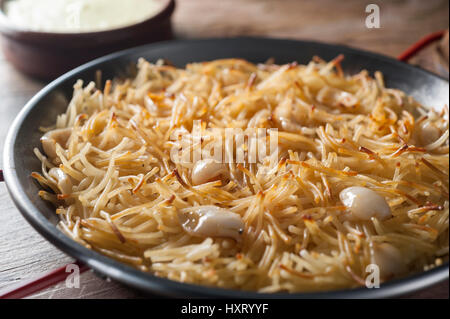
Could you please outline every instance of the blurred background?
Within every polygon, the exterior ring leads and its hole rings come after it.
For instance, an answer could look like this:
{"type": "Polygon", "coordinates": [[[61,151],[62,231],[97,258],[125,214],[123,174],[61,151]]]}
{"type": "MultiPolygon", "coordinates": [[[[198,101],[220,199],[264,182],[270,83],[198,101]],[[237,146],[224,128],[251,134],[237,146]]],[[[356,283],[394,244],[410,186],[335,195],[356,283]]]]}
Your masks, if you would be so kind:
{"type": "MultiPolygon", "coordinates": [[[[392,0],[388,1],[360,0],[337,1],[333,0],[225,0],[218,1],[204,0],[177,0],[175,11],[171,17],[172,31],[162,38],[184,39],[214,37],[260,36],[318,41],[342,44],[395,57],[426,35],[449,27],[449,0],[392,0]],[[370,4],[378,5],[380,12],[380,28],[368,28],[366,24],[367,15],[366,8],[370,4]]],[[[47,242],[28,225],[15,208],[7,193],[5,185],[0,182],[0,268],[0,290],[71,262],[71,258],[60,252],[47,242]]],[[[10,62],[19,53],[10,47],[9,60],[0,53],[0,153],[3,149],[3,141],[10,123],[26,102],[49,81],[39,80],[19,72],[10,62]]],[[[82,275],[83,289],[67,289],[62,284],[45,290],[33,296],[33,298],[94,298],[139,297],[139,294],[117,284],[104,281],[88,271],[82,275]]],[[[448,78],[448,33],[447,37],[434,43],[410,62],[421,66],[448,78]]],[[[448,282],[415,295],[412,297],[448,298],[448,282]]],[[[144,42],[155,41],[155,36],[149,36],[153,29],[149,26],[147,39],[144,31],[144,42]]],[[[44,46],[43,41],[38,47],[44,46]]]]}
{"type": "MultiPolygon", "coordinates": [[[[206,37],[263,36],[318,41],[342,44],[390,56],[396,57],[415,42],[429,34],[449,27],[449,0],[387,0],[381,1],[347,0],[343,1],[325,0],[310,1],[306,0],[231,0],[219,1],[197,0],[177,0],[177,7],[173,19],[175,36],[181,38],[206,37]],[[370,13],[366,13],[366,9],[369,4],[376,4],[380,10],[380,28],[367,28],[365,21],[370,13]]],[[[435,66],[435,57],[427,57],[431,49],[412,62],[448,77],[448,37],[441,46],[447,61],[439,61],[443,66],[435,66]]]]}
{"type": "Polygon", "coordinates": [[[220,1],[198,0],[177,0],[177,9],[174,15],[174,27],[176,36],[185,38],[196,37],[214,37],[248,35],[253,36],[265,36],[312,40],[344,44],[388,55],[395,56],[426,34],[442,29],[447,29],[449,24],[449,0],[387,0],[381,1],[347,0],[343,1],[325,0],[310,1],[306,0],[230,0],[220,1]],[[368,15],[365,11],[368,4],[377,4],[380,9],[380,28],[368,29],[364,23],[368,15]]]}

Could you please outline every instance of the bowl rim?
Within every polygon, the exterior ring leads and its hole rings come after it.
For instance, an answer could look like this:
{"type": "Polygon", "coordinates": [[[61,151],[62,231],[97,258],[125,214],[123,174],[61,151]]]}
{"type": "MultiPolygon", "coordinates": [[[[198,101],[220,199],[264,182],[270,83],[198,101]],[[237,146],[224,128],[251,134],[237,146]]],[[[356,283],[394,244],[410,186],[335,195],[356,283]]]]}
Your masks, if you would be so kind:
{"type": "Polygon", "coordinates": [[[328,44],[314,41],[305,41],[249,37],[240,37],[236,38],[216,38],[166,41],[137,47],[110,54],[87,63],[61,76],[46,86],[33,97],[18,114],[10,128],[5,142],[3,158],[4,176],[7,188],[16,206],[28,222],[44,237],[59,249],[85,263],[92,269],[111,278],[140,290],[165,295],[204,297],[262,298],[267,299],[280,298],[284,299],[349,298],[361,299],[368,298],[385,298],[408,294],[431,286],[449,278],[449,264],[447,260],[443,265],[399,279],[392,280],[385,283],[378,289],[359,288],[312,292],[280,293],[262,293],[250,291],[244,291],[177,282],[148,273],[144,272],[100,254],[81,245],[74,241],[58,229],[34,206],[32,202],[21,190],[20,182],[15,168],[14,155],[15,140],[21,128],[22,123],[37,103],[61,84],[73,76],[106,62],[139,52],[162,46],[196,42],[221,41],[263,41],[270,42],[275,45],[280,41],[291,42],[301,42],[338,49],[344,53],[349,52],[358,53],[383,61],[392,63],[434,76],[448,83],[448,80],[420,68],[406,64],[382,55],[341,45],[328,44]]]}
{"type": "Polygon", "coordinates": [[[60,32],[40,31],[36,31],[19,27],[11,23],[5,13],[4,8],[4,4],[8,1],[14,1],[12,0],[0,0],[0,33],[12,37],[16,35],[25,35],[31,37],[47,37],[56,38],[79,37],[101,37],[112,33],[133,31],[133,29],[138,28],[157,21],[168,15],[172,14],[175,8],[175,0],[157,0],[161,2],[161,7],[158,11],[147,18],[138,22],[119,27],[116,27],[109,29],[97,31],[79,32],[60,32]]]}

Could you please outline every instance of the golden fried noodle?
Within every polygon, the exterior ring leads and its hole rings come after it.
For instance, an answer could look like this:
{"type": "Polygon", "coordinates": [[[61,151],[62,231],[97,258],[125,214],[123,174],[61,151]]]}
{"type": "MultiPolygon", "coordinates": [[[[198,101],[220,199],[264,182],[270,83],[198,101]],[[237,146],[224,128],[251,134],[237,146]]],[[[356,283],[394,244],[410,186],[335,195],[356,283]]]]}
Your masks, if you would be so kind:
{"type": "MultiPolygon", "coordinates": [[[[258,65],[236,59],[189,64],[185,69],[139,60],[137,76],[133,79],[108,81],[101,92],[91,82],[85,87],[78,81],[66,113],[58,116],[55,127],[47,129],[42,141],[44,152],[34,151],[42,163],[42,172],[32,175],[46,190],[39,191],[42,198],[53,203],[61,220],[59,227],[75,241],[108,256],[159,276],[182,282],[263,292],[330,290],[364,285],[369,264],[378,265],[382,281],[430,268],[442,263],[448,255],[449,180],[449,136],[447,107],[440,113],[424,107],[401,91],[385,88],[381,73],[372,78],[365,71],[353,76],[344,75],[340,67],[341,56],[327,63],[317,57],[307,65],[276,65],[269,63],[258,65]],[[216,133],[209,133],[208,128],[278,128],[276,162],[271,168],[265,158],[255,162],[225,163],[204,159],[193,162],[175,163],[170,156],[171,149],[180,147],[180,141],[171,139],[172,133],[177,130],[185,137],[192,137],[195,120],[201,121],[202,139],[186,151],[203,147],[220,139],[216,133]]],[[[247,141],[241,144],[229,143],[224,144],[224,153],[248,149],[247,141]]]]}

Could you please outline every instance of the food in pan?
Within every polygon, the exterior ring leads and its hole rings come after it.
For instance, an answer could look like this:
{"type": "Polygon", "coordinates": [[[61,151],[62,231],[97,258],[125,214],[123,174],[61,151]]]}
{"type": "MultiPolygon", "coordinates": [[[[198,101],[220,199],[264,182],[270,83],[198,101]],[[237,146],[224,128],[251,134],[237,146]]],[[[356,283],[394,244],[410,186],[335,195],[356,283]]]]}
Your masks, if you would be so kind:
{"type": "Polygon", "coordinates": [[[329,62],[314,58],[308,65],[263,63],[255,65],[239,58],[189,64],[182,70],[159,61],[153,64],[141,59],[135,78],[109,80],[101,90],[93,83],[77,82],[66,113],[59,115],[53,127],[43,128],[42,147],[34,149],[43,170],[32,175],[43,187],[39,196],[55,205],[60,229],[80,244],[120,261],[162,277],[187,283],[271,293],[342,289],[363,286],[378,275],[381,282],[440,265],[448,257],[449,159],[448,107],[439,112],[423,106],[402,91],[386,88],[381,74],[377,72],[373,78],[365,71],[355,75],[345,75],[340,65],[343,55],[329,62]]]}

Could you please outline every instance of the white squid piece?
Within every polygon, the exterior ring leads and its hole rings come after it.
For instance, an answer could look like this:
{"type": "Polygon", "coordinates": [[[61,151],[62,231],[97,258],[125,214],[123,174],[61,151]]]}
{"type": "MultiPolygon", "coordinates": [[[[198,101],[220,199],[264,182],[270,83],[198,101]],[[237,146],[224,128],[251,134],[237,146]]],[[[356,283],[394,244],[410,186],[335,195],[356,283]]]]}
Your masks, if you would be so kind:
{"type": "Polygon", "coordinates": [[[352,94],[332,87],[324,86],[318,93],[316,98],[319,102],[329,106],[335,107],[342,106],[347,108],[351,108],[356,106],[359,104],[359,100],[352,94]]]}
{"type": "Polygon", "coordinates": [[[430,122],[423,122],[419,127],[419,139],[420,145],[425,146],[430,144],[436,141],[441,135],[441,130],[434,124],[430,122]]]}
{"type": "Polygon", "coordinates": [[[62,194],[68,194],[72,193],[72,187],[73,185],[70,177],[59,168],[53,168],[49,170],[49,176],[53,178],[56,182],[59,190],[60,190],[62,194]]]}
{"type": "Polygon", "coordinates": [[[365,220],[370,220],[373,216],[380,220],[386,220],[392,216],[390,207],[389,206],[384,198],[374,191],[364,187],[350,187],[342,190],[339,196],[341,201],[350,211],[354,219],[365,220]]]}
{"type": "Polygon", "coordinates": [[[57,129],[47,132],[41,139],[42,146],[45,153],[51,160],[57,157],[56,150],[56,144],[63,146],[61,147],[66,147],[67,142],[72,132],[72,128],[65,128],[61,129],[57,129]]]}
{"type": "Polygon", "coordinates": [[[399,249],[387,243],[382,243],[380,244],[375,244],[374,247],[373,263],[379,267],[380,273],[381,278],[386,279],[399,275],[405,272],[406,268],[406,264],[403,259],[399,249]]]}
{"type": "Polygon", "coordinates": [[[228,170],[226,165],[218,162],[213,159],[205,159],[197,161],[193,168],[191,177],[193,185],[199,185],[218,179],[223,176],[228,176],[229,174],[228,170]]]}
{"type": "Polygon", "coordinates": [[[241,218],[241,216],[226,209],[220,208],[216,206],[209,205],[207,206],[203,206],[193,207],[191,211],[179,215],[182,226],[186,232],[193,236],[204,237],[223,237],[232,238],[237,241],[240,241],[244,228],[244,224],[241,218]]]}

